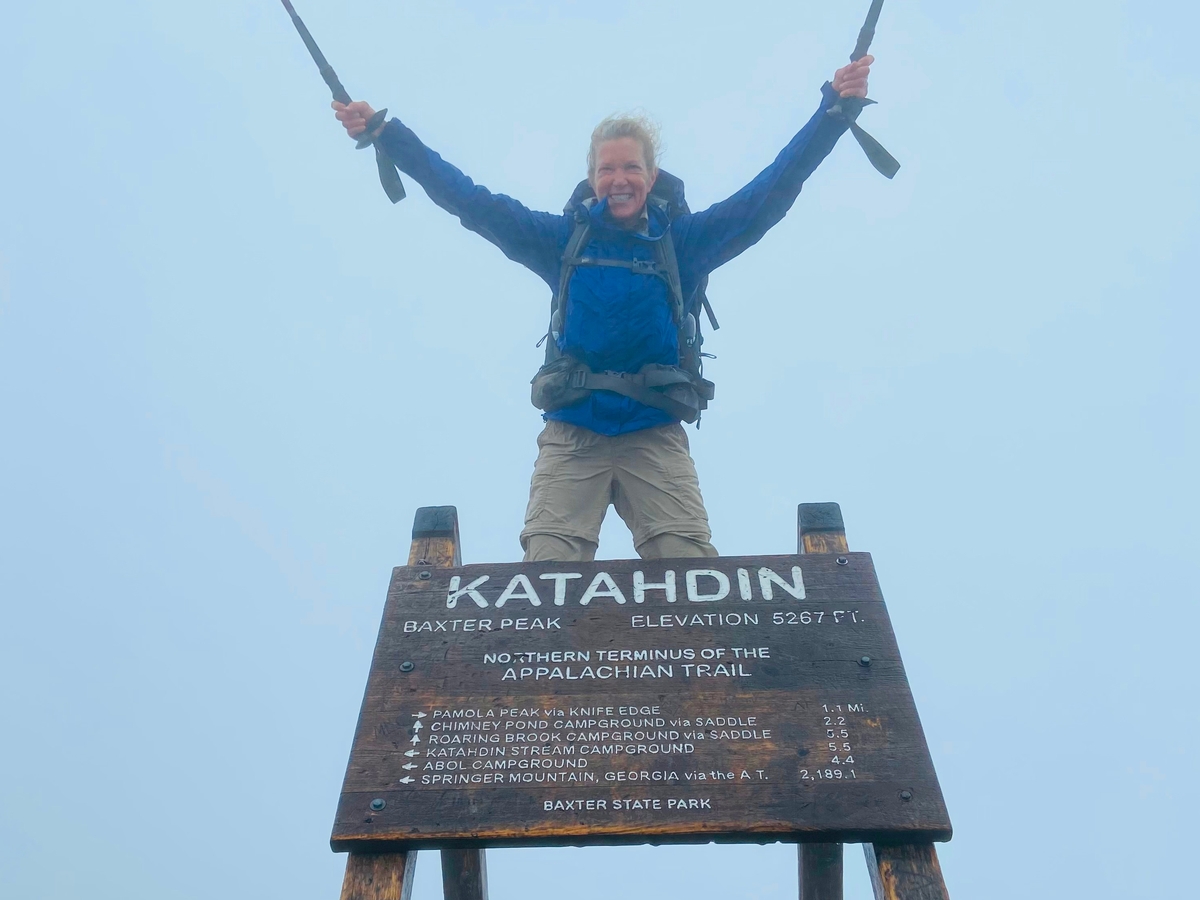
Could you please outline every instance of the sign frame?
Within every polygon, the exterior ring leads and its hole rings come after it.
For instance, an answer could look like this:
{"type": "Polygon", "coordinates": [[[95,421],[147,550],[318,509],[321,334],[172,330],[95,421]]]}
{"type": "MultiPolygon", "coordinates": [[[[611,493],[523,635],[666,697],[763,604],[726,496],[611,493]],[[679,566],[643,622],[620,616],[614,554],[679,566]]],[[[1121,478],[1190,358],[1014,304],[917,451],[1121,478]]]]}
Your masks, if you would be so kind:
{"type": "MultiPolygon", "coordinates": [[[[441,568],[426,559],[394,570],[331,841],[333,849],[361,852],[426,848],[784,841],[920,842],[949,840],[952,830],[869,553],[788,556],[479,565],[441,568]],[[736,692],[695,689],[701,676],[675,670],[702,662],[667,661],[672,673],[651,686],[635,676],[619,686],[641,699],[661,694],[662,702],[611,703],[614,708],[676,705],[675,715],[647,715],[640,718],[692,721],[677,708],[681,697],[710,708],[723,695],[758,713],[705,718],[755,720],[766,757],[777,767],[790,750],[814,752],[815,746],[766,747],[764,718],[792,693],[810,716],[822,690],[835,705],[839,689],[871,697],[862,719],[878,719],[880,734],[856,736],[876,758],[874,773],[852,785],[797,784],[792,770],[766,771],[770,787],[752,780],[729,784],[713,783],[709,799],[745,787],[745,798],[722,801],[727,809],[699,808],[689,818],[646,810],[581,809],[581,816],[534,816],[528,806],[504,811],[493,783],[473,785],[396,784],[401,754],[416,749],[401,766],[431,761],[411,739],[431,729],[434,709],[521,709],[511,688],[526,681],[520,669],[533,668],[529,708],[554,709],[568,675],[543,680],[536,670],[552,665],[513,666],[515,679],[504,679],[503,663],[482,664],[485,643],[496,658],[536,639],[559,638],[559,654],[587,644],[594,650],[644,649],[654,616],[708,618],[687,633],[692,650],[723,648],[732,629],[747,649],[782,647],[774,656],[733,659],[738,674],[702,677],[739,684],[736,692]],[[512,620],[511,626],[477,630],[484,617],[512,620]],[[529,621],[555,618],[558,628],[536,630],[529,621]],[[439,792],[437,804],[413,801],[422,792],[439,792]],[[438,823],[433,807],[446,809],[454,821],[438,823]],[[757,623],[732,622],[754,608],[757,623]],[[667,572],[674,572],[674,599],[668,589],[667,572]],[[462,624],[473,618],[477,625],[468,633],[462,624]],[[852,621],[853,610],[863,613],[863,622],[852,621]]],[[[579,785],[580,799],[622,800],[622,782],[590,782],[579,785]]],[[[803,733],[811,745],[813,722],[801,727],[785,716],[775,726],[774,742],[803,733]]],[[[670,628],[673,642],[686,628],[660,621],[656,638],[670,628]]],[[[675,799],[697,799],[694,782],[675,799]]],[[[593,683],[579,697],[602,696],[593,683]]]]}

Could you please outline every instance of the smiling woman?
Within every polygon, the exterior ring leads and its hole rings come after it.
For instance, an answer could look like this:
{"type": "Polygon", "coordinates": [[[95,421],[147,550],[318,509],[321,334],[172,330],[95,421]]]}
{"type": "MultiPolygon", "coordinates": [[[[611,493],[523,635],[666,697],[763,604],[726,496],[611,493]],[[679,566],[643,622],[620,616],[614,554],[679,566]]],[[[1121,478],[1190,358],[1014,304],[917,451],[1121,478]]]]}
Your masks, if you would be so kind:
{"type": "Polygon", "coordinates": [[[641,146],[648,171],[652,173],[656,172],[661,151],[660,136],[660,128],[657,122],[644,114],[629,113],[610,116],[601,121],[593,131],[588,156],[588,173],[590,178],[595,175],[597,166],[597,150],[602,143],[620,138],[634,138],[641,146]]]}
{"type": "Polygon", "coordinates": [[[645,115],[627,114],[608,117],[598,124],[592,134],[587,160],[588,178],[598,199],[608,198],[611,216],[619,222],[635,221],[640,214],[647,196],[657,177],[660,142],[658,125],[645,115]]]}
{"type": "MultiPolygon", "coordinates": [[[[703,284],[711,272],[752,246],[791,209],[806,181],[850,125],[847,116],[830,114],[843,97],[866,95],[870,55],[838,70],[821,88],[818,108],[771,164],[730,197],[696,213],[672,210],[670,203],[650,197],[658,175],[658,127],[640,114],[610,116],[592,132],[587,170],[593,196],[578,198],[561,214],[536,211],[476,183],[421,142],[411,130],[395,118],[375,129],[373,109],[365,102],[333,103],[337,117],[351,136],[369,135],[396,165],[423,187],[432,201],[541,277],[553,294],[545,363],[530,385],[531,402],[544,416],[521,541],[526,561],[594,560],[602,520],[611,505],[630,528],[637,553],[644,559],[717,557],[683,422],[697,423],[713,394],[713,383],[704,379],[696,320],[703,284]]],[[[688,598],[717,600],[729,586],[720,583],[718,593],[688,598]]],[[[532,602],[531,590],[510,596],[532,602]]]]}

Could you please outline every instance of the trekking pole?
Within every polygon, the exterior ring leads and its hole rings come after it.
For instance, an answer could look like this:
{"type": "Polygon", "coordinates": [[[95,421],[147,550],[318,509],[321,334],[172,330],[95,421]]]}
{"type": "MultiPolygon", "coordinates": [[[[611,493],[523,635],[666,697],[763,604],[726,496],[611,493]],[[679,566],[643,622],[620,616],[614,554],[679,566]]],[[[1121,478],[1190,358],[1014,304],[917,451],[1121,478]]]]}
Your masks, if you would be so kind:
{"type": "MultiPolygon", "coordinates": [[[[900,168],[900,164],[880,143],[857,124],[857,118],[866,106],[876,104],[874,100],[855,97],[842,97],[827,111],[827,115],[843,119],[847,122],[852,133],[874,167],[887,178],[892,179],[900,168]]],[[[850,57],[850,62],[856,62],[866,56],[873,39],[884,0],[872,0],[866,20],[860,31],[856,45],[850,57]]]]}
{"type": "MultiPolygon", "coordinates": [[[[381,185],[393,204],[407,196],[395,164],[375,141],[372,135],[386,120],[387,108],[377,111],[368,122],[364,131],[357,140],[356,149],[363,149],[368,146],[375,146],[376,161],[381,185]]],[[[323,79],[331,91],[334,100],[343,104],[350,104],[352,99],[317,45],[311,34],[289,0],[281,0],[316,65],[323,79]]]]}

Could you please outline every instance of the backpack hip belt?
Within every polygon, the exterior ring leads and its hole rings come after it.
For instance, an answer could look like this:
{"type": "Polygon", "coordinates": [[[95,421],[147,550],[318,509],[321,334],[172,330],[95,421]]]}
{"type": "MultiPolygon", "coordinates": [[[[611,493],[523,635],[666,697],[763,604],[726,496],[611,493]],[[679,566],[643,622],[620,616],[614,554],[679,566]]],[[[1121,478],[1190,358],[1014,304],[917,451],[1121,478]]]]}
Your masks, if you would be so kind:
{"type": "Polygon", "coordinates": [[[649,363],[636,373],[609,371],[595,372],[582,362],[564,353],[557,359],[541,368],[531,383],[531,399],[536,407],[546,412],[552,412],[578,403],[595,390],[605,390],[625,396],[689,423],[696,422],[714,394],[713,383],[695,377],[680,367],[649,363]]]}

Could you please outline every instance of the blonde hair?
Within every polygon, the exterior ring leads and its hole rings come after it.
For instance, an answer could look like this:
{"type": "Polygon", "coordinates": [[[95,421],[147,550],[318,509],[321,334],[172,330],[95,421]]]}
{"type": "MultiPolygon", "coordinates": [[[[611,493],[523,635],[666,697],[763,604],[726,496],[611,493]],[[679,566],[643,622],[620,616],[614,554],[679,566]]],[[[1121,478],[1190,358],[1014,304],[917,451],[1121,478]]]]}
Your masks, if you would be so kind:
{"type": "Polygon", "coordinates": [[[639,112],[610,115],[599,123],[593,131],[587,158],[588,178],[591,182],[595,178],[596,160],[598,147],[604,142],[626,137],[634,138],[642,146],[644,160],[650,175],[657,173],[659,157],[661,152],[659,125],[645,113],[639,112]]]}

